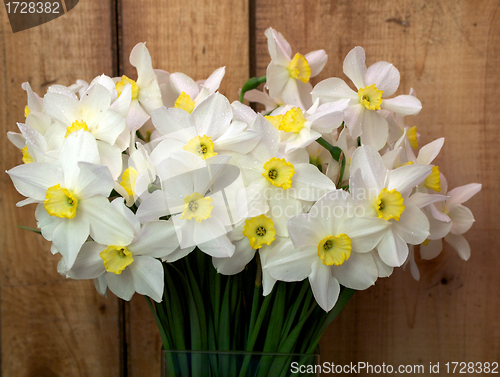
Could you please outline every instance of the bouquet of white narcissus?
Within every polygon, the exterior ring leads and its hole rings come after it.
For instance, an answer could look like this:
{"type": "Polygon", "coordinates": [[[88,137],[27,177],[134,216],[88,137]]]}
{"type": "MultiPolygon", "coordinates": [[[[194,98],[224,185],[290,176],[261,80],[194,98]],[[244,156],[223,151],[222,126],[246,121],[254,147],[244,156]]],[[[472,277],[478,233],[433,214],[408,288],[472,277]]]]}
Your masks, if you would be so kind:
{"type": "MultiPolygon", "coordinates": [[[[342,70],[355,86],[355,91],[340,78],[329,78],[312,87],[308,80],[319,74],[327,62],[327,54],[322,50],[292,56],[291,48],[281,34],[270,28],[266,32],[271,60],[265,77],[250,79],[241,90],[241,102],[230,103],[218,90],[225,68],[218,68],[208,79],[196,82],[184,74],[154,70],[145,43],[138,44],[131,52],[130,63],[137,68],[138,79],[97,76],[90,84],[81,80],[70,86],[52,85],[41,99],[26,82],[23,86],[28,95],[25,123],[17,123],[21,133],[8,133],[9,140],[22,151],[24,164],[7,171],[18,191],[27,198],[17,205],[37,203],[35,214],[42,236],[52,242],[51,252],[60,254],[59,273],[73,279],[94,279],[97,290],[104,295],[108,289],[121,298],[129,301],[135,292],[149,297],[166,348],[174,348],[176,328],[186,329],[186,322],[176,327],[174,310],[196,311],[200,322],[215,323],[216,347],[225,341],[217,338],[224,320],[230,323],[239,309],[239,323],[230,326],[248,326],[242,343],[231,343],[228,349],[256,349],[256,343],[268,344],[267,337],[251,339],[253,332],[273,320],[266,333],[278,327],[286,337],[306,315],[325,325],[325,313],[334,307],[342,291],[361,290],[372,286],[378,278],[390,276],[394,268],[409,264],[414,278],[420,277],[414,258],[414,245],[419,245],[422,259],[432,259],[441,252],[443,238],[457,250],[461,259],[468,260],[471,250],[463,235],[475,221],[470,210],[461,205],[479,191],[482,185],[473,183],[448,191],[445,177],[433,162],[443,146],[443,137],[422,147],[415,156],[419,138],[415,127],[405,126],[405,116],[418,114],[422,106],[412,89],[409,95],[393,96],[399,85],[400,73],[392,64],[382,61],[366,67],[364,49],[355,46],[346,56],[342,70]],[[260,114],[242,103],[243,98],[266,106],[260,114]],[[244,276],[232,281],[222,275],[244,276]],[[270,305],[261,296],[274,297],[270,305]],[[260,83],[266,83],[262,92],[256,89],[260,83]]],[[[203,346],[192,339],[184,343],[185,350],[203,346]]],[[[280,344],[271,350],[283,351],[280,344]]]]}

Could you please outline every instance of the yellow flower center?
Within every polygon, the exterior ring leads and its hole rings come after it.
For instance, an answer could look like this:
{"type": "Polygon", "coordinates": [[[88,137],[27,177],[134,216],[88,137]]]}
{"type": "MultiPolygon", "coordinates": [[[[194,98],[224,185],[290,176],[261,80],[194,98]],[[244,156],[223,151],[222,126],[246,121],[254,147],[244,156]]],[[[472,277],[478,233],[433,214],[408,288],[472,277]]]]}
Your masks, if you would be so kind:
{"type": "Polygon", "coordinates": [[[132,100],[137,99],[139,94],[139,89],[136,82],[127,77],[128,76],[123,75],[121,81],[117,82],[115,86],[118,93],[118,98],[121,94],[126,84],[130,84],[132,87],[132,100]]]}
{"type": "Polygon", "coordinates": [[[292,180],[295,170],[293,165],[284,159],[273,158],[265,163],[263,167],[265,171],[262,175],[272,184],[277,187],[280,187],[285,190],[291,187],[292,180]]]}
{"type": "Polygon", "coordinates": [[[284,115],[277,115],[275,116],[265,116],[265,117],[275,128],[279,130],[280,128],[281,121],[283,120],[284,115]]]}
{"type": "Polygon", "coordinates": [[[121,185],[126,191],[129,196],[133,196],[135,192],[134,189],[137,178],[139,174],[137,170],[131,166],[125,170],[122,175],[122,179],[120,183],[120,187],[121,185]]]}
{"type": "Polygon", "coordinates": [[[245,221],[245,227],[244,225],[243,235],[249,239],[249,244],[253,249],[257,249],[261,248],[263,244],[269,245],[275,240],[276,232],[273,226],[273,221],[268,217],[264,215],[259,215],[261,216],[254,217],[245,221]]]}
{"type": "Polygon", "coordinates": [[[439,192],[441,191],[440,180],[440,176],[439,167],[437,166],[432,166],[432,170],[430,175],[425,179],[425,187],[434,191],[439,192]]]}
{"type": "Polygon", "coordinates": [[[291,132],[298,133],[304,126],[306,120],[301,109],[296,107],[294,107],[285,113],[280,123],[279,130],[287,132],[291,132]]]}
{"type": "Polygon", "coordinates": [[[375,202],[375,208],[378,214],[378,217],[387,220],[394,219],[398,222],[405,208],[403,204],[403,199],[400,193],[395,189],[390,191],[385,188],[381,190],[381,191],[378,197],[375,202]]]}
{"type": "Polygon", "coordinates": [[[66,138],[72,133],[82,129],[86,131],[89,131],[87,124],[85,122],[81,122],[77,120],[73,122],[71,126],[67,127],[67,132],[66,130],[65,138],[66,138]]]}
{"type": "Polygon", "coordinates": [[[26,146],[21,149],[23,155],[22,158],[23,163],[27,164],[28,163],[32,163],[33,161],[33,160],[32,156],[29,154],[28,147],[26,146]]]}
{"type": "Polygon", "coordinates": [[[406,135],[408,139],[410,145],[413,149],[417,149],[418,147],[417,131],[417,127],[416,126],[412,126],[407,130],[406,135]]]}
{"type": "Polygon", "coordinates": [[[98,255],[104,260],[104,266],[107,272],[111,272],[115,274],[119,274],[129,265],[134,261],[133,257],[131,252],[124,246],[118,246],[110,245],[98,255]]]}
{"type": "Polygon", "coordinates": [[[29,113],[30,115],[30,110],[28,106],[26,104],[24,111],[25,117],[28,117],[29,113]]]}
{"type": "Polygon", "coordinates": [[[302,82],[307,83],[309,80],[311,74],[311,70],[306,58],[300,53],[296,53],[294,57],[289,64],[288,69],[289,73],[292,78],[301,80],[302,82]]]}
{"type": "Polygon", "coordinates": [[[368,110],[380,110],[380,106],[382,102],[382,97],[383,91],[378,89],[373,83],[373,85],[367,86],[358,90],[358,95],[360,99],[360,103],[364,105],[368,110]]]}
{"type": "Polygon", "coordinates": [[[207,219],[211,217],[211,211],[213,208],[212,204],[213,199],[209,197],[204,197],[196,192],[191,195],[187,195],[184,200],[185,204],[184,206],[184,210],[180,218],[190,220],[194,218],[199,224],[203,220],[207,219]]]}
{"type": "Polygon", "coordinates": [[[204,159],[207,159],[218,154],[214,151],[214,147],[211,137],[205,136],[197,136],[190,140],[183,148],[185,150],[195,154],[204,159]]]}
{"type": "Polygon", "coordinates": [[[319,242],[318,247],[318,255],[321,260],[323,264],[329,266],[334,265],[338,266],[343,264],[350,257],[352,248],[351,239],[345,234],[340,234],[336,236],[330,236],[325,238],[319,242]]]}
{"type": "Polygon", "coordinates": [[[76,196],[70,191],[65,188],[63,188],[58,184],[48,188],[46,192],[46,196],[44,202],[44,207],[50,216],[55,216],[61,218],[67,218],[72,219],[76,215],[76,211],[78,206],[78,200],[76,196]]]}
{"type": "Polygon", "coordinates": [[[184,92],[182,92],[179,96],[175,102],[174,108],[178,108],[186,111],[191,114],[194,109],[195,105],[194,101],[191,99],[189,95],[184,92]]]}

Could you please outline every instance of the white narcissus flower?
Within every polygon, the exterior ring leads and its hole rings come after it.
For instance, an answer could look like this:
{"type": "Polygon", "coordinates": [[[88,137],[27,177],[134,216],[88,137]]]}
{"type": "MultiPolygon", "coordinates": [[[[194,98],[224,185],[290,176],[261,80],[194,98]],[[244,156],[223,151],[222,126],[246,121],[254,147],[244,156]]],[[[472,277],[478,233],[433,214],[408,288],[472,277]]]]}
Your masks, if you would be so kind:
{"type": "Polygon", "coordinates": [[[145,43],[138,43],[132,50],[130,56],[130,62],[137,70],[138,77],[136,82],[124,75],[122,78],[115,78],[118,96],[120,96],[128,83],[132,86],[131,100],[130,108],[126,120],[129,130],[134,132],[146,123],[153,111],[163,105],[159,86],[157,78],[152,66],[151,57],[145,43]]]}
{"type": "MultiPolygon", "coordinates": [[[[119,137],[126,130],[125,117],[119,112],[114,110],[111,102],[113,97],[109,90],[96,82],[85,92],[80,100],[65,94],[49,92],[44,97],[44,112],[56,121],[47,132],[62,145],[64,141],[71,133],[81,130],[88,132],[96,139],[100,158],[100,163],[108,167],[115,180],[122,171],[122,158],[121,153],[129,143],[119,141],[119,137]]],[[[122,100],[129,104],[131,86],[127,86],[128,98],[124,97],[114,102],[120,104],[122,100]]]]}
{"type": "Polygon", "coordinates": [[[265,32],[268,43],[268,49],[271,57],[271,61],[267,68],[266,76],[267,80],[266,86],[269,90],[269,95],[272,99],[276,99],[280,98],[284,103],[304,109],[308,108],[312,105],[311,96],[312,85],[309,83],[309,79],[319,74],[324,67],[327,61],[327,56],[324,50],[319,50],[311,52],[305,55],[305,56],[297,52],[292,59],[291,54],[292,50],[289,44],[280,33],[269,27],[265,32]]]}
{"type": "Polygon", "coordinates": [[[279,132],[268,122],[258,123],[262,127],[260,131],[264,136],[252,152],[255,158],[241,159],[240,164],[249,184],[241,194],[248,204],[249,216],[253,217],[262,214],[267,214],[272,220],[278,236],[287,237],[286,221],[292,216],[303,212],[303,208],[310,205],[328,192],[335,189],[335,185],[330,179],[320,172],[316,166],[309,163],[309,158],[307,153],[295,155],[285,155],[279,152],[279,132]]]}
{"type": "Polygon", "coordinates": [[[298,107],[293,107],[289,105],[279,108],[270,115],[265,117],[281,132],[281,143],[284,148],[284,153],[288,154],[305,147],[312,143],[323,135],[329,135],[343,123],[343,110],[348,106],[349,100],[341,100],[335,102],[323,104],[319,107],[319,100],[309,109],[305,113],[298,107]]]}
{"type": "Polygon", "coordinates": [[[471,253],[470,245],[463,235],[469,230],[475,220],[471,211],[461,204],[467,201],[481,190],[482,184],[474,183],[458,187],[446,193],[447,189],[446,180],[441,179],[442,192],[449,197],[446,201],[441,202],[430,205],[427,213],[431,226],[431,234],[427,240],[420,246],[420,252],[422,259],[432,259],[439,255],[443,248],[442,239],[444,238],[458,253],[463,260],[469,260],[471,253]]]}
{"type": "Polygon", "coordinates": [[[317,84],[312,92],[313,101],[319,98],[322,103],[335,101],[348,98],[351,105],[344,110],[346,127],[347,125],[353,138],[361,137],[362,144],[370,145],[379,150],[384,147],[388,139],[388,123],[384,116],[376,111],[382,109],[388,110],[400,115],[415,115],[419,113],[422,106],[418,99],[410,95],[402,95],[389,99],[385,98],[394,94],[398,88],[400,81],[399,71],[390,63],[383,61],[378,62],[367,68],[365,62],[365,53],[362,47],[355,47],[345,58],[343,66],[344,73],[349,77],[356,87],[357,91],[352,90],[341,78],[329,78],[317,84]]]}
{"type": "Polygon", "coordinates": [[[388,226],[387,222],[376,218],[363,217],[363,207],[357,207],[350,194],[342,190],[334,190],[323,197],[313,205],[308,214],[298,215],[289,219],[287,223],[289,233],[292,242],[284,243],[267,256],[262,268],[275,279],[285,281],[298,281],[308,278],[315,298],[319,305],[326,311],[330,311],[336,303],[340,290],[340,284],[349,288],[361,290],[372,286],[380,275],[372,251],[384,235],[384,231],[388,226]]]}
{"type": "Polygon", "coordinates": [[[113,187],[113,180],[106,166],[98,165],[99,157],[95,140],[88,132],[80,131],[68,136],[62,148],[59,160],[52,164],[42,162],[22,165],[15,167],[7,172],[10,176],[17,190],[28,199],[18,203],[18,206],[34,203],[38,203],[35,214],[43,236],[48,240],[53,242],[54,247],[64,256],[69,269],[71,268],[81,247],[89,235],[96,241],[102,244],[111,244],[113,240],[120,239],[125,243],[131,243],[131,230],[130,226],[111,205],[107,199],[113,187]]]}
{"type": "Polygon", "coordinates": [[[119,298],[129,301],[135,292],[150,297],[159,303],[162,299],[164,283],[162,262],[156,258],[164,258],[179,246],[172,221],[159,220],[141,224],[134,214],[124,206],[123,198],[113,200],[111,204],[116,211],[128,222],[130,234],[128,238],[133,240],[127,243],[121,238],[115,238],[108,245],[90,241],[86,242],[72,267],[68,270],[65,259],[61,259],[57,271],[73,279],[104,279],[106,286],[119,298]]]}
{"type": "Polygon", "coordinates": [[[167,108],[172,107],[179,108],[191,113],[197,105],[210,95],[215,93],[218,90],[225,73],[225,67],[221,67],[214,71],[207,79],[196,82],[188,76],[182,73],[176,73],[170,74],[164,71],[156,70],[156,72],[162,96],[163,104],[167,108]]]}
{"type": "Polygon", "coordinates": [[[144,146],[138,143],[134,146],[130,146],[129,151],[130,155],[125,165],[126,167],[117,182],[115,182],[115,189],[121,196],[125,198],[127,206],[131,206],[138,200],[142,200],[149,195],[150,185],[154,183],[157,179],[155,166],[152,162],[148,152],[144,146]]]}
{"type": "MultiPolygon", "coordinates": [[[[154,220],[166,215],[171,215],[183,254],[175,253],[176,258],[186,255],[197,246],[203,252],[214,257],[228,257],[234,253],[234,246],[226,235],[233,223],[239,222],[234,197],[238,187],[225,189],[228,180],[235,182],[239,179],[231,175],[239,169],[227,164],[229,157],[218,156],[205,160],[192,153],[185,151],[180,151],[162,162],[156,168],[161,181],[161,190],[155,191],[142,202],[137,212],[138,217],[142,222],[154,220]]],[[[171,257],[166,260],[172,261],[171,257]]]]}
{"type": "Polygon", "coordinates": [[[180,151],[188,151],[204,159],[208,159],[219,154],[243,155],[251,151],[258,143],[260,136],[256,130],[251,130],[246,123],[239,121],[232,121],[233,113],[230,103],[223,95],[216,93],[208,97],[194,109],[191,114],[181,109],[163,107],[153,112],[152,120],[162,140],[155,148],[151,154],[151,160],[157,164],[172,155],[180,151]]]}
{"type": "MultiPolygon", "coordinates": [[[[226,275],[232,275],[241,272],[254,257],[258,250],[261,264],[265,264],[266,258],[273,253],[274,247],[280,247],[281,243],[288,241],[289,237],[281,237],[277,236],[273,221],[266,215],[260,215],[255,217],[248,219],[233,230],[228,233],[228,237],[235,246],[235,252],[231,257],[221,258],[212,257],[213,264],[219,273],[226,275]]],[[[262,270],[262,275],[263,295],[266,296],[271,292],[276,281],[266,270],[262,270]]]]}
{"type": "Polygon", "coordinates": [[[384,263],[392,267],[399,267],[406,261],[409,252],[407,244],[417,245],[423,242],[429,234],[429,221],[415,202],[415,197],[410,195],[414,187],[421,183],[431,172],[431,166],[414,164],[400,167],[394,170],[387,169],[382,158],[375,148],[368,146],[361,146],[354,153],[351,163],[350,192],[357,203],[365,208],[367,216],[377,217],[386,220],[390,225],[384,232],[384,236],[377,247],[380,257],[384,263]]]}

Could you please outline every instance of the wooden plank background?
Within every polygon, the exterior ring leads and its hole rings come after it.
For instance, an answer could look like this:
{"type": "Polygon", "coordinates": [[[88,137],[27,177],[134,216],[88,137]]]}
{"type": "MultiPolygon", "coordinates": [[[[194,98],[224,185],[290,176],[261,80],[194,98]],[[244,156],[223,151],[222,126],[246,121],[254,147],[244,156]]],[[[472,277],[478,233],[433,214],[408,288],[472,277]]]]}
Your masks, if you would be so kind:
{"type": "MultiPolygon", "coordinates": [[[[375,364],[424,364],[452,361],[500,361],[500,260],[499,223],[500,203],[497,192],[500,181],[500,166],[495,155],[500,139],[500,104],[497,91],[500,86],[500,13],[498,0],[331,1],[281,0],[180,1],[82,0],[66,15],[41,26],[12,35],[5,10],[0,10],[0,114],[1,134],[16,130],[16,122],[22,121],[26,98],[20,84],[27,80],[41,96],[51,82],[69,85],[79,78],[90,80],[101,72],[108,75],[135,74],[127,59],[133,45],[146,40],[155,67],[172,72],[181,71],[199,80],[207,77],[214,69],[226,64],[226,76],[220,90],[232,101],[249,74],[264,75],[269,59],[263,30],[270,26],[282,32],[296,53],[322,48],[330,55],[326,68],[314,82],[333,75],[342,77],[342,62],[349,49],[359,44],[366,49],[368,65],[382,59],[394,63],[401,73],[400,95],[413,87],[424,105],[421,113],[407,122],[419,128],[422,145],[440,136],[446,136],[445,148],[437,161],[451,187],[481,181],[484,190],[467,204],[473,211],[477,222],[467,236],[472,248],[472,258],[464,263],[448,245],[441,256],[431,262],[419,261],[421,281],[413,281],[408,271],[397,270],[391,278],[380,280],[369,290],[357,293],[322,340],[322,359],[340,364],[363,361],[375,364]]],[[[2,376],[152,376],[159,374],[160,342],[151,316],[141,296],[124,305],[111,294],[105,299],[96,294],[92,283],[67,280],[56,273],[57,258],[49,253],[49,244],[39,236],[16,228],[16,224],[35,226],[34,207],[16,208],[14,203],[21,199],[5,173],[0,182],[0,235],[0,351],[2,376]]],[[[1,165],[3,172],[20,163],[20,152],[2,136],[1,165]]]]}

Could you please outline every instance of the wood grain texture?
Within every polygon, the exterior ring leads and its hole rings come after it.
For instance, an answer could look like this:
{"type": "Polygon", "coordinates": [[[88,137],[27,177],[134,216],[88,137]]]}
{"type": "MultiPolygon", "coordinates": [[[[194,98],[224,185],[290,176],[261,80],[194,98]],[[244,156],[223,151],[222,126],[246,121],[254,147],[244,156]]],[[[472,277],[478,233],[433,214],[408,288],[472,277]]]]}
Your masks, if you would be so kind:
{"type": "Polygon", "coordinates": [[[428,367],[429,362],[466,361],[499,361],[500,324],[497,319],[500,303],[498,289],[500,283],[499,226],[497,218],[500,208],[497,192],[500,181],[500,167],[494,154],[500,139],[500,104],[495,98],[500,79],[500,13],[498,1],[330,1],[276,1],[256,0],[257,74],[263,75],[269,60],[264,30],[270,26],[280,31],[291,44],[293,52],[306,52],[323,48],[329,56],[327,66],[314,83],[333,75],[349,81],[342,72],[342,63],[345,56],[353,47],[359,45],[365,48],[368,66],[382,59],[393,63],[401,72],[401,86],[396,94],[406,94],[413,86],[424,107],[418,116],[405,118],[408,125],[416,125],[421,135],[420,146],[442,136],[446,138],[445,146],[436,162],[447,178],[450,188],[473,182],[482,182],[482,192],[465,204],[474,211],[476,222],[466,236],[472,248],[472,258],[465,264],[448,244],[441,256],[432,261],[418,261],[422,277],[419,282],[413,281],[408,271],[398,270],[388,279],[379,280],[371,289],[358,293],[331,327],[321,343],[323,360],[343,364],[362,361],[378,364],[422,364],[428,367]]]}
{"type": "MultiPolygon", "coordinates": [[[[68,280],[58,274],[56,269],[59,258],[49,253],[50,244],[39,235],[16,228],[17,224],[35,227],[34,205],[16,209],[15,203],[23,199],[16,191],[7,175],[3,172],[0,181],[1,198],[0,217],[1,246],[0,251],[0,272],[1,375],[6,377],[41,376],[117,376],[119,371],[117,308],[116,297],[101,298],[96,292],[91,281],[84,282],[68,280]]],[[[27,80],[38,94],[43,95],[50,83],[69,85],[79,78],[88,80],[101,73],[112,74],[111,24],[110,2],[96,0],[83,1],[68,14],[41,26],[13,34],[10,28],[6,14],[2,9],[0,19],[0,76],[1,172],[21,163],[21,153],[5,137],[6,131],[17,131],[16,122],[23,122],[26,93],[20,87],[27,80]]]]}
{"type": "MultiPolygon", "coordinates": [[[[122,14],[121,22],[122,48],[122,63],[124,74],[132,78],[136,77],[135,69],[128,63],[128,55],[136,43],[145,42],[151,54],[154,68],[161,69],[171,73],[183,72],[195,80],[206,79],[214,70],[222,66],[226,66],[226,73],[219,90],[223,94],[232,102],[238,98],[238,90],[249,77],[248,26],[248,1],[236,0],[223,1],[209,0],[202,3],[195,0],[170,0],[159,3],[151,0],[143,1],[123,0],[121,4],[122,14]]],[[[131,301],[130,310],[130,321],[128,345],[130,372],[131,377],[156,375],[160,368],[160,353],[161,343],[154,320],[143,298],[136,295],[131,301]]]]}
{"type": "MultiPolygon", "coordinates": [[[[406,118],[408,125],[418,125],[422,145],[442,136],[446,138],[444,149],[436,162],[447,177],[450,188],[473,182],[483,182],[483,191],[465,204],[474,211],[476,222],[466,236],[472,246],[472,258],[464,263],[450,246],[434,261],[418,261],[422,277],[419,282],[413,281],[408,271],[397,270],[391,278],[379,280],[375,287],[357,293],[328,331],[322,342],[323,360],[341,364],[363,361],[373,364],[423,364],[451,361],[498,361],[500,357],[500,292],[499,222],[500,204],[496,191],[500,182],[500,168],[495,155],[500,138],[500,106],[496,89],[500,86],[500,2],[483,0],[349,1],[264,0],[228,1],[118,1],[120,13],[112,20],[111,1],[82,0],[70,13],[42,26],[13,35],[4,12],[0,21],[0,120],[3,133],[16,130],[15,122],[22,121],[26,97],[19,85],[28,80],[40,95],[51,81],[68,85],[80,78],[89,80],[102,72],[112,76],[114,62],[119,62],[124,74],[134,78],[136,74],[128,62],[129,53],[136,43],[146,41],[155,67],[171,72],[182,71],[197,80],[205,78],[219,66],[228,67],[220,90],[232,100],[236,99],[238,90],[247,78],[251,61],[255,58],[257,76],[264,74],[269,59],[264,31],[269,25],[283,33],[295,53],[324,48],[330,61],[314,83],[332,75],[346,79],[342,72],[342,62],[348,51],[358,44],[366,49],[368,65],[380,60],[392,62],[401,72],[401,86],[397,94],[405,94],[413,86],[424,106],[419,116],[406,118]],[[249,54],[249,23],[253,22],[248,9],[255,11],[255,57],[249,54]],[[118,22],[121,45],[115,44],[112,25],[118,22]]],[[[117,299],[111,293],[106,300],[96,294],[92,282],[67,281],[56,273],[57,258],[49,253],[49,244],[39,236],[16,228],[17,223],[35,227],[34,207],[15,208],[21,198],[5,173],[0,180],[1,197],[0,304],[1,376],[119,376],[143,376],[158,375],[161,345],[155,323],[142,297],[135,297],[126,309],[125,344],[120,344],[117,299]]],[[[4,171],[18,164],[22,155],[3,136],[0,163],[4,171]]]]}

